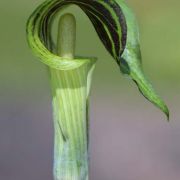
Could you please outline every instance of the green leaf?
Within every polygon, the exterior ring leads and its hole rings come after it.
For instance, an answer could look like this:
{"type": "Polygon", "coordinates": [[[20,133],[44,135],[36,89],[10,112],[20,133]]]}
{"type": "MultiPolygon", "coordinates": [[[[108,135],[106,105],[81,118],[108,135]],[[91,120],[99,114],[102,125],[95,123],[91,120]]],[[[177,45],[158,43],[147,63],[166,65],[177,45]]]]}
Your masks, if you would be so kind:
{"type": "Polygon", "coordinates": [[[120,5],[125,16],[126,21],[127,25],[127,40],[125,49],[122,55],[119,59],[119,63],[122,73],[127,74],[128,74],[137,85],[142,95],[159,108],[166,114],[168,121],[169,119],[169,111],[166,105],[163,101],[157,94],[153,88],[151,84],[147,79],[143,71],[142,66],[141,59],[141,55],[139,41],[139,33],[138,28],[134,14],[132,12],[124,2],[120,0],[118,0],[119,4],[120,5]]]}

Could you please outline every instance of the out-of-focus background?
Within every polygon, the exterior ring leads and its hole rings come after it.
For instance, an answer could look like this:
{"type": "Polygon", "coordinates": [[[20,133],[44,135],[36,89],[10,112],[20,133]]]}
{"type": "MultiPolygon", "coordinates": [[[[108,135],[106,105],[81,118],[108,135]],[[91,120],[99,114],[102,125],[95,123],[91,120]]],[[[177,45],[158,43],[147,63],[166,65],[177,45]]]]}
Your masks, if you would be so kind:
{"type": "MultiPolygon", "coordinates": [[[[91,97],[91,113],[90,180],[180,180],[180,25],[179,21],[180,17],[180,0],[128,0],[129,5],[134,9],[140,26],[141,44],[144,70],[158,92],[166,102],[170,110],[170,123],[166,123],[166,117],[155,107],[144,98],[138,91],[134,83],[121,75],[116,64],[102,45],[88,19],[78,8],[73,8],[77,19],[77,54],[93,56],[97,56],[99,60],[94,75],[91,97]]],[[[48,76],[46,67],[35,58],[26,44],[25,29],[26,19],[42,0],[16,0],[14,1],[0,1],[0,180],[52,180],[52,172],[53,132],[51,102],[51,95],[48,76]]]]}

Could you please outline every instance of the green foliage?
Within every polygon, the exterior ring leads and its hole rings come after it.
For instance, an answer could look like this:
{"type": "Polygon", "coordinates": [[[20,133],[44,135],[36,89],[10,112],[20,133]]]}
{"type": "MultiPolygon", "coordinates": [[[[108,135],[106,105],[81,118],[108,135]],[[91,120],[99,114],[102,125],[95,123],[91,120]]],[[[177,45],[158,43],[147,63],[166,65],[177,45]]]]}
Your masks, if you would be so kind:
{"type": "Polygon", "coordinates": [[[134,15],[130,9],[126,6],[126,4],[121,1],[118,1],[121,7],[126,18],[127,28],[127,40],[125,49],[121,57],[120,58],[120,66],[121,70],[124,74],[128,74],[137,85],[141,93],[151,102],[161,109],[166,115],[169,120],[169,111],[166,105],[156,93],[151,84],[147,79],[143,72],[141,60],[141,55],[139,41],[139,33],[137,24],[134,15]]]}

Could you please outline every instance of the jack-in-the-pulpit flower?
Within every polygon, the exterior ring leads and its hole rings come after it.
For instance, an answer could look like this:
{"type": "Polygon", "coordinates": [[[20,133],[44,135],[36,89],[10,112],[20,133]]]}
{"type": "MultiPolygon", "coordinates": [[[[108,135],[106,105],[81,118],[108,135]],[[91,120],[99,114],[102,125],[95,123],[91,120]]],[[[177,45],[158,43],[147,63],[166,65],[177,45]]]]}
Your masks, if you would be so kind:
{"type": "MultiPolygon", "coordinates": [[[[54,177],[56,180],[65,179],[83,180],[88,179],[88,155],[87,151],[88,137],[88,123],[87,121],[89,93],[92,75],[96,60],[93,58],[85,58],[73,57],[69,58],[58,52],[57,44],[53,42],[51,32],[52,22],[58,12],[69,5],[73,4],[79,6],[89,18],[97,33],[100,39],[109,53],[110,53],[117,63],[122,73],[128,75],[136,84],[143,95],[150,101],[162,110],[166,114],[169,120],[169,112],[166,105],[156,93],[146,78],[142,69],[138,27],[134,15],[130,9],[126,4],[124,0],[48,0],[43,3],[33,12],[28,21],[27,26],[27,37],[29,45],[35,54],[45,64],[46,64],[50,71],[53,96],[53,100],[55,135],[54,177]]],[[[63,42],[61,42],[61,49],[63,46],[63,42]]],[[[71,42],[68,47],[70,47],[73,42],[71,42]]]]}

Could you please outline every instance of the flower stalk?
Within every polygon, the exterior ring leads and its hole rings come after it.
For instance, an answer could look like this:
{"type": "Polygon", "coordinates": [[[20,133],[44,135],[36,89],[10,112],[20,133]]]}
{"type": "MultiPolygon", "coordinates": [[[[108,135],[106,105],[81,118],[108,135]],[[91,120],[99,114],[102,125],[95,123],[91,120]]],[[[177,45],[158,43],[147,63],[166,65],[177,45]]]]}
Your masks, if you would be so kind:
{"type": "MultiPolygon", "coordinates": [[[[77,68],[64,70],[58,70],[50,67],[51,83],[53,98],[54,124],[54,169],[53,171],[55,180],[88,180],[88,127],[87,110],[89,93],[92,75],[93,70],[95,65],[95,60],[93,60],[88,62],[77,68]]],[[[75,18],[70,14],[66,14],[62,16],[59,22],[57,50],[60,57],[71,60],[73,60],[74,56],[75,44],[75,31],[76,27],[75,22],[75,18]]]]}

